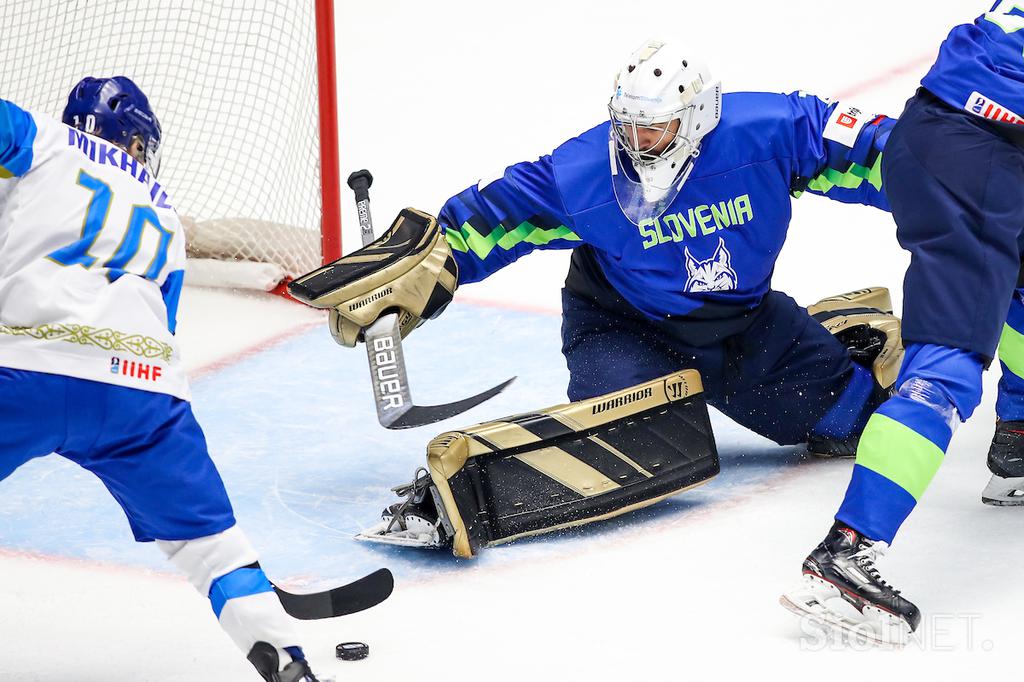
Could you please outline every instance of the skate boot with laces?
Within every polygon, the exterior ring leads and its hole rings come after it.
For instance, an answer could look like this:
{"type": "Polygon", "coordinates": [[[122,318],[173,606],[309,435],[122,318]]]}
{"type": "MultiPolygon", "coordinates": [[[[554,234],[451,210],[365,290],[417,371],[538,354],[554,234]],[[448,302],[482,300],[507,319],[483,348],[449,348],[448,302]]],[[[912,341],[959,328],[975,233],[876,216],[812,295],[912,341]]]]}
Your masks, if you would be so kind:
{"type": "Polygon", "coordinates": [[[267,682],[318,682],[299,647],[289,647],[284,650],[293,658],[283,669],[279,669],[280,663],[280,655],[277,649],[269,643],[260,641],[253,646],[248,655],[248,659],[267,682]]]}
{"type": "Polygon", "coordinates": [[[997,424],[988,455],[988,467],[993,475],[982,493],[982,502],[989,505],[1000,506],[1024,506],[1024,421],[1007,421],[999,420],[997,424]]]}
{"type": "Polygon", "coordinates": [[[882,541],[873,541],[837,521],[823,542],[816,547],[803,563],[803,580],[800,586],[782,595],[779,602],[787,609],[835,631],[850,641],[863,641],[881,645],[904,646],[921,621],[919,609],[883,580],[875,565],[876,559],[884,554],[889,545],[882,541]]]}
{"type": "Polygon", "coordinates": [[[414,482],[391,489],[405,500],[388,506],[382,513],[380,522],[356,535],[357,540],[410,547],[429,548],[450,547],[450,538],[453,532],[447,520],[438,510],[442,505],[435,500],[436,489],[433,485],[429,474],[425,468],[420,468],[414,473],[414,482]]]}

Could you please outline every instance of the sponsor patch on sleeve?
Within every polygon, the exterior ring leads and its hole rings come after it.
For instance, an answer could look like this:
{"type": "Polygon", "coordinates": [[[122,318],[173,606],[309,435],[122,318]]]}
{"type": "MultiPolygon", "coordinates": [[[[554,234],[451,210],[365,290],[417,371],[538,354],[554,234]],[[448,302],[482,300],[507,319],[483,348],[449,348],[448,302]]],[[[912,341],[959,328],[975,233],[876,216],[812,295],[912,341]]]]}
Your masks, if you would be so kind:
{"type": "Polygon", "coordinates": [[[862,128],[869,120],[869,116],[856,106],[846,105],[841,102],[834,109],[825,126],[823,137],[830,140],[851,148],[853,147],[862,128]]]}
{"type": "Polygon", "coordinates": [[[1024,124],[1024,120],[1014,112],[976,91],[973,91],[964,108],[969,112],[975,115],[992,120],[1007,123],[1020,124],[1024,124]]]}

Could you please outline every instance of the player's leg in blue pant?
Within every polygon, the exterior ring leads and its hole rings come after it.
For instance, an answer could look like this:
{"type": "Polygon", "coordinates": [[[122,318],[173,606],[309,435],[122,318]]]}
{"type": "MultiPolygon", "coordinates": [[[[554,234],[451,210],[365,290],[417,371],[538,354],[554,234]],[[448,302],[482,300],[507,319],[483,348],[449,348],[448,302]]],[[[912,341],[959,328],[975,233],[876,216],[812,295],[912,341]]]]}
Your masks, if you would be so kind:
{"type": "Polygon", "coordinates": [[[816,435],[839,441],[857,438],[879,398],[871,372],[851,360],[848,350],[790,297],[780,292],[770,291],[756,312],[749,328],[726,343],[727,365],[723,394],[715,406],[742,425],[781,444],[801,443],[816,435]]]}
{"type": "Polygon", "coordinates": [[[571,376],[567,392],[569,400],[576,401],[629,387],[686,368],[694,368],[701,372],[705,391],[709,401],[716,388],[715,377],[720,374],[721,354],[708,351],[700,354],[686,352],[682,353],[668,344],[661,334],[650,325],[605,309],[584,297],[563,288],[562,350],[571,376]]]}
{"type": "Polygon", "coordinates": [[[8,474],[27,459],[55,452],[97,475],[123,509],[137,541],[156,541],[159,547],[209,601],[224,630],[246,655],[258,641],[273,645],[285,663],[291,656],[297,666],[306,667],[293,622],[285,612],[258,562],[258,555],[236,523],[223,483],[207,451],[205,439],[188,403],[172,396],[66,377],[0,368],[0,473],[8,474]]]}
{"type": "Polygon", "coordinates": [[[0,481],[6,479],[23,464],[32,459],[45,456],[54,452],[62,442],[64,412],[62,408],[66,403],[64,377],[27,372],[0,367],[0,481]],[[44,394],[49,405],[37,412],[23,410],[19,406],[36,404],[40,396],[44,394]]]}
{"type": "Polygon", "coordinates": [[[877,638],[906,637],[921,621],[917,608],[881,579],[873,561],[884,551],[919,500],[944,459],[955,426],[973,413],[981,398],[981,373],[994,356],[1020,266],[1018,243],[1024,220],[1020,189],[1024,184],[1024,151],[987,124],[946,105],[923,90],[911,100],[887,141],[882,166],[883,180],[898,228],[899,242],[913,255],[904,284],[903,336],[907,351],[895,395],[870,418],[859,444],[853,475],[831,531],[804,562],[804,585],[783,596],[783,603],[799,612],[849,628],[851,616],[826,604],[854,604],[860,615],[856,625],[875,629],[877,638]]]}
{"type": "MultiPolygon", "coordinates": [[[[970,417],[981,398],[981,371],[995,355],[1020,267],[1018,240],[1024,225],[1024,203],[1020,199],[1020,187],[1024,185],[1024,151],[965,112],[954,111],[924,91],[911,101],[886,144],[883,173],[901,244],[913,254],[905,279],[903,337],[908,349],[901,375],[899,394],[881,408],[865,430],[850,491],[837,519],[874,540],[890,541],[941,463],[954,425],[970,417]],[[870,470],[902,488],[909,496],[902,505],[855,504],[870,470]]],[[[873,490],[864,497],[875,502],[892,499],[873,490]]],[[[1019,310],[1013,309],[1013,322],[1019,324],[1019,310]]]]}
{"type": "Polygon", "coordinates": [[[1024,421],[1024,289],[1017,288],[1012,297],[1009,309],[999,342],[998,355],[1002,372],[996,405],[996,415],[999,420],[1008,421],[1024,421]]]}
{"type": "Polygon", "coordinates": [[[563,350],[570,373],[569,399],[578,400],[631,386],[686,367],[699,370],[708,402],[742,425],[783,445],[804,442],[811,434],[842,439],[858,434],[878,401],[870,371],[853,363],[846,348],[789,297],[777,292],[770,292],[744,332],[730,335],[721,342],[703,346],[690,346],[654,324],[609,311],[572,292],[563,291],[563,350]]]}
{"type": "Polygon", "coordinates": [[[942,463],[952,435],[958,424],[971,416],[981,399],[981,376],[985,360],[979,354],[938,345],[912,343],[907,346],[903,365],[897,381],[898,392],[871,416],[858,448],[853,474],[845,498],[835,518],[869,538],[891,544],[899,528],[914,508],[942,463]]]}

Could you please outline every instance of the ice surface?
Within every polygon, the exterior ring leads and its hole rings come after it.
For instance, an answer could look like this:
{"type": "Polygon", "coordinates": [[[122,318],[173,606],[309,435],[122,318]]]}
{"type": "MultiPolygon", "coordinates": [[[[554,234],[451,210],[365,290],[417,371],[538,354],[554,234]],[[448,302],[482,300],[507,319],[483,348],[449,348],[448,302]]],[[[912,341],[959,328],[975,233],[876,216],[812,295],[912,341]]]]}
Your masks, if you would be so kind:
{"type": "MultiPolygon", "coordinates": [[[[388,488],[409,478],[429,438],[443,429],[564,401],[566,373],[559,351],[558,290],[565,271],[566,253],[534,254],[479,285],[464,287],[449,312],[416,332],[405,346],[415,398],[424,405],[463,397],[516,373],[521,378],[505,394],[462,417],[425,429],[389,433],[376,425],[363,352],[337,347],[326,333],[321,315],[270,297],[190,289],[183,299],[181,333],[194,383],[194,403],[239,514],[271,575],[299,588],[348,580],[384,564],[396,571],[397,592],[384,606],[337,621],[303,625],[307,650],[318,670],[345,680],[597,680],[795,678],[813,675],[838,680],[903,674],[943,679],[1015,669],[1024,593],[1017,578],[1023,557],[1021,511],[980,505],[997,373],[986,376],[986,397],[974,419],[957,432],[945,465],[882,565],[883,573],[926,611],[921,644],[900,653],[835,651],[808,634],[775,601],[798,577],[799,562],[824,533],[846,485],[851,462],[809,461],[793,448],[779,448],[714,415],[724,471],[712,484],[639,513],[577,531],[488,550],[476,561],[362,545],[348,539],[392,500],[388,488]],[[333,661],[333,644],[352,639],[369,642],[372,656],[359,664],[333,661]]],[[[617,63],[648,35],[687,40],[706,57],[728,90],[804,90],[856,100],[863,108],[898,114],[949,27],[989,8],[977,2],[906,2],[877,6],[814,2],[619,2],[418,3],[337,3],[342,174],[367,166],[374,174],[373,205],[378,231],[406,204],[435,211],[446,198],[503,165],[542,154],[562,140],[600,121],[617,63]]],[[[134,545],[120,511],[97,482],[57,457],[31,463],[0,486],[0,680],[251,680],[254,674],[219,629],[202,599],[162,561],[155,547],[134,545]]],[[[808,196],[795,203],[792,231],[776,270],[775,285],[803,302],[866,285],[889,285],[897,304],[906,256],[897,246],[890,218],[883,213],[808,196]]],[[[357,220],[345,200],[346,244],[358,244],[357,220]]]]}

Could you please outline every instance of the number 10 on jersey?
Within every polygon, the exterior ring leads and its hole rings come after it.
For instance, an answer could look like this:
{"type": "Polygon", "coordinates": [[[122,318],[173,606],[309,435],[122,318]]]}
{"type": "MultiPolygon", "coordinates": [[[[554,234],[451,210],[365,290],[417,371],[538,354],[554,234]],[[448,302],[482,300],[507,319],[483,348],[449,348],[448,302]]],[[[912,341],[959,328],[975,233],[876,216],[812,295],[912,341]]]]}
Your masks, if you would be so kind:
{"type": "MultiPolygon", "coordinates": [[[[162,226],[154,209],[148,205],[134,205],[130,214],[126,230],[116,250],[101,266],[107,269],[108,280],[112,282],[127,273],[135,274],[156,281],[167,262],[167,254],[173,234],[162,226]],[[147,226],[157,230],[159,239],[153,256],[144,272],[133,272],[125,269],[140,250],[143,234],[147,226]]],[[[49,259],[63,266],[81,265],[87,269],[92,268],[100,257],[90,252],[101,232],[105,229],[113,195],[109,185],[81,170],[76,183],[93,194],[87,208],[80,239],[49,254],[49,259]]]]}

